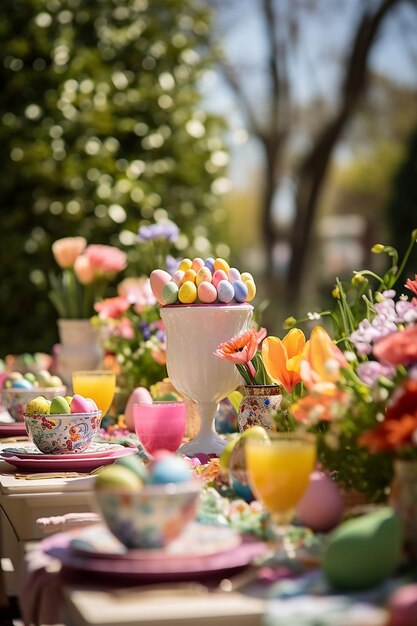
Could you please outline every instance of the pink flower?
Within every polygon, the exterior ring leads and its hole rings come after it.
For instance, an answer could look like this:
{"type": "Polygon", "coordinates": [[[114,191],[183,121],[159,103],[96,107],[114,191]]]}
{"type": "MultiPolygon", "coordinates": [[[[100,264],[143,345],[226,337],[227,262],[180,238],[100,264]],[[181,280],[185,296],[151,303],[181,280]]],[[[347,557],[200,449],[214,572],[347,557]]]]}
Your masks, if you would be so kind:
{"type": "Polygon", "coordinates": [[[117,289],[119,296],[124,297],[130,303],[134,303],[134,309],[136,313],[140,314],[149,306],[153,306],[157,303],[151,288],[149,278],[143,277],[141,278],[126,278],[119,284],[117,289]]]}
{"type": "Polygon", "coordinates": [[[135,336],[134,330],[132,324],[130,320],[126,318],[122,318],[119,323],[115,329],[114,334],[119,336],[127,340],[133,340],[135,336]]]}
{"type": "Polygon", "coordinates": [[[259,332],[254,329],[251,329],[236,337],[219,345],[215,353],[216,355],[224,360],[230,361],[236,364],[244,365],[250,362],[255,355],[258,349],[258,344],[266,337],[266,330],[262,328],[259,332]]]}
{"type": "Polygon", "coordinates": [[[415,325],[391,334],[386,337],[381,339],[374,345],[373,352],[376,357],[379,361],[393,365],[408,364],[417,360],[417,325],[415,325]]]}
{"type": "Polygon", "coordinates": [[[87,242],[84,237],[67,237],[56,240],[52,245],[52,250],[56,263],[63,269],[73,267],[76,259],[86,248],[87,242]]]}
{"type": "Polygon", "coordinates": [[[110,276],[123,270],[127,264],[127,257],[125,253],[114,247],[105,245],[91,244],[86,248],[84,253],[97,276],[103,275],[110,276]]]}
{"type": "Polygon", "coordinates": [[[414,293],[416,296],[417,294],[417,274],[415,274],[415,276],[414,280],[408,279],[407,280],[404,286],[414,293]]]}
{"type": "Polygon", "coordinates": [[[126,311],[129,307],[129,302],[123,297],[114,297],[105,299],[99,302],[94,305],[94,309],[99,313],[100,318],[105,319],[110,318],[117,319],[121,318],[126,311]]]}
{"type": "Polygon", "coordinates": [[[89,259],[87,255],[83,254],[76,258],[73,269],[78,279],[81,284],[86,285],[91,284],[95,280],[96,276],[94,268],[91,264],[89,259]]]}

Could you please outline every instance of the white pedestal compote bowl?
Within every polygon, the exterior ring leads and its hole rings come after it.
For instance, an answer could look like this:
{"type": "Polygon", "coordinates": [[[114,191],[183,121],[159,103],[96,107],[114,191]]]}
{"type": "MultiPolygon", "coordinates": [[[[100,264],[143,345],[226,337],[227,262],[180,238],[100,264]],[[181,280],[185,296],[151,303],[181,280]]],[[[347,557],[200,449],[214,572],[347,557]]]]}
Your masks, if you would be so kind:
{"type": "Polygon", "coordinates": [[[182,446],[178,451],[185,455],[192,456],[198,453],[214,454],[219,455],[227,442],[221,439],[215,432],[214,421],[219,402],[243,383],[235,364],[221,359],[214,354],[219,344],[239,335],[249,328],[254,308],[249,304],[231,305],[181,305],[165,306],[161,308],[160,314],[165,326],[167,345],[167,369],[170,380],[179,392],[197,403],[201,421],[200,431],[194,439],[182,446]]]}

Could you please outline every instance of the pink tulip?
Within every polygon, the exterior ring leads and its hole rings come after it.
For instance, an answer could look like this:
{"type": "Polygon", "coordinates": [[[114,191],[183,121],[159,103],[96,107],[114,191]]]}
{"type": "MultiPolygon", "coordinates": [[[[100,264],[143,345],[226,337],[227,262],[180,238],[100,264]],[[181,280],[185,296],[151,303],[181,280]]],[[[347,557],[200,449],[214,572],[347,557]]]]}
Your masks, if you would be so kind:
{"type": "Polygon", "coordinates": [[[85,249],[87,245],[87,240],[83,237],[67,237],[56,240],[52,245],[52,250],[55,260],[60,267],[64,269],[73,267],[77,258],[85,249]]]}
{"type": "Polygon", "coordinates": [[[120,319],[129,307],[129,301],[123,297],[114,297],[112,298],[107,298],[99,302],[94,305],[94,309],[99,313],[100,318],[105,319],[111,318],[114,319],[120,319]]]}
{"type": "Polygon", "coordinates": [[[126,278],[119,284],[117,290],[119,295],[129,301],[129,303],[134,303],[134,309],[136,313],[141,314],[146,307],[153,306],[157,303],[152,291],[149,278],[144,277],[140,278],[126,278]]]}
{"type": "Polygon", "coordinates": [[[84,253],[90,264],[94,269],[96,276],[102,276],[100,275],[110,276],[125,269],[127,262],[127,255],[123,252],[115,247],[104,245],[93,244],[86,247],[85,253],[84,253]]]}
{"type": "Polygon", "coordinates": [[[95,280],[96,276],[95,270],[86,254],[82,254],[76,258],[74,265],[74,271],[80,283],[84,285],[91,284],[95,280]]]}

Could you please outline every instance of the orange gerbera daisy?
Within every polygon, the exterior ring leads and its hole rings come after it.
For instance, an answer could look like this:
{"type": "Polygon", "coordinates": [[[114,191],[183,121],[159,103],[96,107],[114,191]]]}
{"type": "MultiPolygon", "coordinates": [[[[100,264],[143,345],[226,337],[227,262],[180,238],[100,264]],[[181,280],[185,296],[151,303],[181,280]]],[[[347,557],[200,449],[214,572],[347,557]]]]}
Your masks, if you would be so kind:
{"type": "Polygon", "coordinates": [[[250,362],[255,355],[258,349],[258,344],[263,340],[266,335],[266,329],[263,328],[258,331],[254,329],[249,330],[240,335],[225,342],[219,345],[215,353],[219,357],[237,364],[244,365],[250,362]]]}

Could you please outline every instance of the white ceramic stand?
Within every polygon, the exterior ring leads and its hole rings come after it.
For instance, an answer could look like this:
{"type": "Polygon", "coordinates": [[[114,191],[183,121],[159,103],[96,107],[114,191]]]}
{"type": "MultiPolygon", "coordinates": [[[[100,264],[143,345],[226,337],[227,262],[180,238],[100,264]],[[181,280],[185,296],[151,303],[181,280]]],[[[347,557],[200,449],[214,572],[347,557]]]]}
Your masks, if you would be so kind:
{"type": "Polygon", "coordinates": [[[214,354],[219,344],[239,335],[250,327],[254,307],[249,304],[240,305],[214,305],[166,306],[161,308],[160,314],[165,326],[167,339],[167,369],[170,380],[177,390],[197,403],[201,419],[201,429],[195,438],[180,448],[180,453],[190,456],[199,453],[214,454],[219,455],[227,442],[219,437],[215,432],[214,421],[218,403],[241,384],[242,380],[235,365],[218,357],[214,354]]]}

